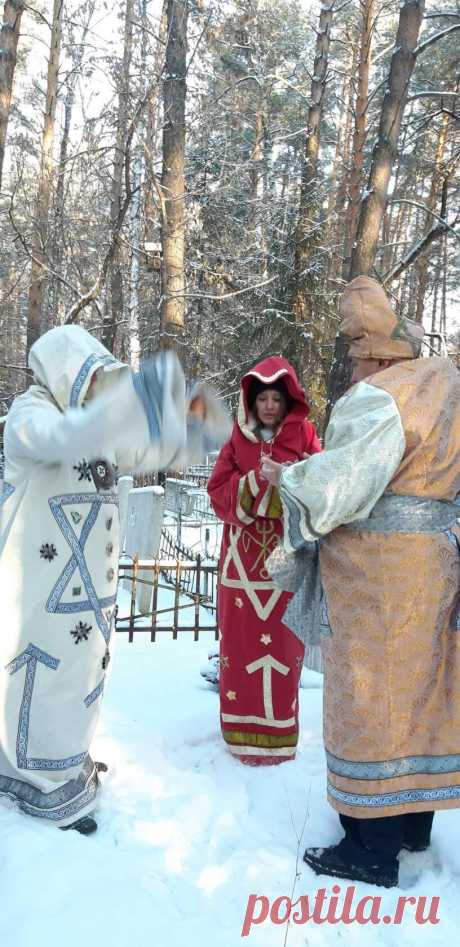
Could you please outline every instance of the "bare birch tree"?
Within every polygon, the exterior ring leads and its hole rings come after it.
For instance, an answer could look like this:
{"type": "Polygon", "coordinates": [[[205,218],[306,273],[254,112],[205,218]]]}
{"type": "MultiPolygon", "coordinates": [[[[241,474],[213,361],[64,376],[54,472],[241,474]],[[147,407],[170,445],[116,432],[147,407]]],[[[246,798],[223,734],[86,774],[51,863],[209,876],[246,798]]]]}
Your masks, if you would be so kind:
{"type": "Polygon", "coordinates": [[[47,268],[47,246],[49,242],[49,213],[54,173],[54,164],[53,153],[55,141],[55,123],[58,92],[58,78],[61,49],[64,0],[54,0],[52,17],[50,50],[48,63],[45,112],[41,146],[41,155],[36,204],[36,211],[31,248],[32,257],[28,315],[27,346],[28,351],[43,329],[43,315],[45,287],[47,268]]]}
{"type": "Polygon", "coordinates": [[[2,184],[2,176],[5,152],[6,139],[15,68],[17,57],[17,50],[22,14],[25,7],[23,0],[6,0],[4,7],[3,21],[0,33],[0,191],[2,184]]]}
{"type": "Polygon", "coordinates": [[[176,347],[185,323],[185,111],[186,89],[187,26],[189,10],[189,0],[168,0],[167,15],[167,40],[165,66],[163,80],[163,166],[161,183],[162,199],[162,244],[160,345],[164,347],[176,347]]]}

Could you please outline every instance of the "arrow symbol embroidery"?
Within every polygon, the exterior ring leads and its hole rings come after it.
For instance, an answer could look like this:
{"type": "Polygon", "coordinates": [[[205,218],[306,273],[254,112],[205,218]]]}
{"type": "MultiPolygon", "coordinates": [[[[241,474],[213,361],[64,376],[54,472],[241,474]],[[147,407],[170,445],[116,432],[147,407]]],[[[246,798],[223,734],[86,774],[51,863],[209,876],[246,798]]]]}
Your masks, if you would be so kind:
{"type": "Polygon", "coordinates": [[[38,662],[55,671],[60,663],[60,659],[54,657],[30,643],[23,652],[6,665],[6,669],[11,676],[16,673],[25,665],[26,671],[23,695],[19,714],[18,731],[16,745],[17,764],[19,769],[40,770],[59,770],[78,765],[86,758],[86,752],[64,759],[41,759],[29,758],[27,754],[31,705],[38,662]]]}
{"type": "Polygon", "coordinates": [[[285,676],[289,673],[289,667],[281,663],[270,654],[268,654],[253,662],[246,666],[247,672],[251,674],[261,669],[263,672],[263,697],[265,714],[268,722],[274,720],[274,716],[272,694],[272,672],[276,671],[285,676]]]}

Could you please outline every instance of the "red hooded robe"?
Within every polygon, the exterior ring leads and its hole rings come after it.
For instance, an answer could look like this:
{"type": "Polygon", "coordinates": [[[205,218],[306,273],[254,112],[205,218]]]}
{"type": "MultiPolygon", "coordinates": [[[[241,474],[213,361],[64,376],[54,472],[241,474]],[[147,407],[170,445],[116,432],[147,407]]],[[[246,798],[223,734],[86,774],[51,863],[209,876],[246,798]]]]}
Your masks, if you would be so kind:
{"type": "Polygon", "coordinates": [[[298,687],[303,659],[303,646],[296,637],[281,621],[291,594],[276,589],[265,568],[265,560],[277,543],[283,531],[281,506],[277,491],[260,477],[260,463],[266,453],[278,462],[295,462],[322,449],[313,424],[306,420],[309,408],[294,370],[285,358],[273,356],[259,363],[242,378],[238,416],[230,439],[221,450],[208,485],[208,493],[217,516],[225,522],[220,556],[219,613],[221,637],[220,660],[220,701],[222,734],[231,752],[245,763],[268,764],[294,758],[298,739],[298,687]],[[287,414],[271,441],[261,440],[256,431],[256,420],[248,408],[247,396],[250,383],[255,378],[268,385],[283,379],[291,400],[287,414]]]}

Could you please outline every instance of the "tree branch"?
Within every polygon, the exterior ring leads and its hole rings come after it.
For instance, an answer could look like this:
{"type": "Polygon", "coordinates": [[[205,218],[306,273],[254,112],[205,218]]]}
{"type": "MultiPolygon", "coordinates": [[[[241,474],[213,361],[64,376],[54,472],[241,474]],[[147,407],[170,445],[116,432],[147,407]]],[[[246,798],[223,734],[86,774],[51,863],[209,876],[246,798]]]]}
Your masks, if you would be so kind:
{"type": "Polygon", "coordinates": [[[442,30],[428,38],[426,41],[420,44],[415,48],[414,53],[416,57],[426,50],[443,37],[451,33],[460,29],[460,22],[444,30],[442,30]]]}
{"type": "Polygon", "coordinates": [[[447,232],[448,227],[447,223],[440,223],[431,229],[407,255],[391,270],[383,277],[382,283],[385,284],[398,278],[404,270],[410,266],[420,254],[424,252],[430,244],[447,232]]]}

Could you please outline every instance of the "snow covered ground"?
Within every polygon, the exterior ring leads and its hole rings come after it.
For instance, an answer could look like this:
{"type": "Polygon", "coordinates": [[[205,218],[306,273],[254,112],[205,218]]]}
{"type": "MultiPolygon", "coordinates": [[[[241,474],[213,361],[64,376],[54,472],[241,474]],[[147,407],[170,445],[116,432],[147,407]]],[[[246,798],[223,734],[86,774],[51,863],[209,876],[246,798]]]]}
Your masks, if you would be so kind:
{"type": "Polygon", "coordinates": [[[382,897],[381,913],[393,916],[398,895],[440,897],[438,926],[415,924],[413,907],[408,907],[401,925],[318,924],[276,925],[268,919],[240,938],[249,895],[263,895],[272,902],[284,894],[295,899],[308,893],[312,901],[320,887],[332,894],[333,879],[317,878],[297,856],[307,844],[327,844],[340,838],[339,821],[325,800],[325,771],[321,733],[321,676],[309,672],[309,687],[300,689],[302,732],[297,760],[267,769],[247,768],[229,755],[219,734],[217,694],[198,675],[213,638],[207,634],[196,644],[186,635],[174,642],[164,633],[154,645],[142,634],[130,646],[125,635],[119,634],[99,730],[93,746],[93,756],[109,764],[97,815],[99,831],[89,838],[41,824],[10,809],[0,806],[0,945],[7,947],[77,947],[85,943],[112,947],[235,947],[241,943],[266,947],[292,947],[324,945],[408,947],[457,942],[459,921],[460,810],[436,814],[432,852],[422,855],[407,855],[402,859],[401,890],[385,890],[357,884],[354,905],[363,895],[382,897]]]}

